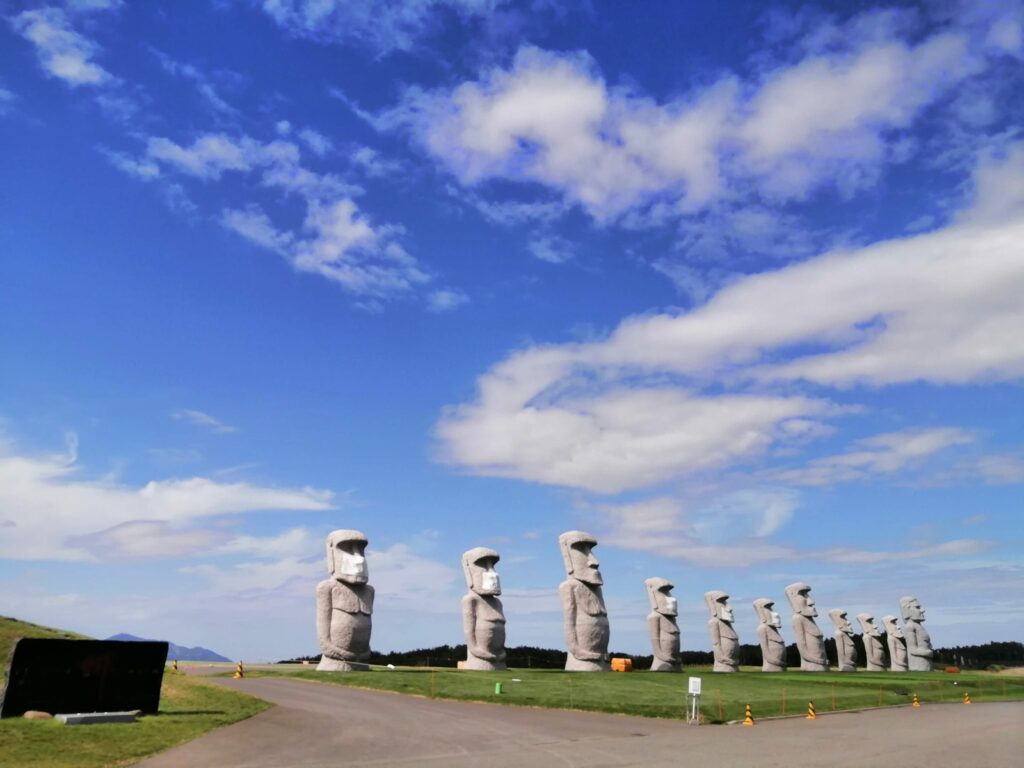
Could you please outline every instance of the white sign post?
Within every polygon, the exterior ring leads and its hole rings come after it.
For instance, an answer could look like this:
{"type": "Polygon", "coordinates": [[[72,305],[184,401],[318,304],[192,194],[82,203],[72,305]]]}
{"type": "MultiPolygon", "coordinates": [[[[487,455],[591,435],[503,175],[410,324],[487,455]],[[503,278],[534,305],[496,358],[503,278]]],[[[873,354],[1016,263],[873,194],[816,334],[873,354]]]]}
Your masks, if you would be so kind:
{"type": "Polygon", "coordinates": [[[687,724],[699,725],[700,715],[700,700],[702,684],[702,679],[698,677],[690,677],[688,687],[689,706],[687,712],[687,724]]]}

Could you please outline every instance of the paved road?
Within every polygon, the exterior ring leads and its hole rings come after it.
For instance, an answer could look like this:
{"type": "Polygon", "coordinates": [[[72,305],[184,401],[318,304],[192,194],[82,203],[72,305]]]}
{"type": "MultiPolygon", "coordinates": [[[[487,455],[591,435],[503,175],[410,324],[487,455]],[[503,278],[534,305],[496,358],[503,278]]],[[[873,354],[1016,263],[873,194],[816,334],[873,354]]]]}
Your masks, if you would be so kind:
{"type": "Polygon", "coordinates": [[[905,708],[825,715],[812,722],[797,718],[763,722],[754,727],[728,726],[689,727],[676,721],[427,699],[282,678],[252,678],[216,681],[261,697],[278,705],[246,721],[226,727],[138,764],[147,768],[255,768],[363,766],[526,766],[533,768],[576,766],[714,766],[718,768],[790,768],[797,766],[904,768],[991,768],[1024,764],[1024,703],[930,704],[918,710],[905,708]]]}

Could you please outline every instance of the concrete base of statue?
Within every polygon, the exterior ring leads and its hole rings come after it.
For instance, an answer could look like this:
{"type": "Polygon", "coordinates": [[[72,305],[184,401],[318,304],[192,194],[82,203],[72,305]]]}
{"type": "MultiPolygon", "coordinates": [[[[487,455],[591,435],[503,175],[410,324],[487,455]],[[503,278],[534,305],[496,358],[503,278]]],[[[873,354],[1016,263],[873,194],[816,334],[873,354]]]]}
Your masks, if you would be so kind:
{"type": "Polygon", "coordinates": [[[370,670],[369,665],[364,663],[336,659],[323,656],[317,667],[317,671],[338,672],[365,672],[370,670]]]}

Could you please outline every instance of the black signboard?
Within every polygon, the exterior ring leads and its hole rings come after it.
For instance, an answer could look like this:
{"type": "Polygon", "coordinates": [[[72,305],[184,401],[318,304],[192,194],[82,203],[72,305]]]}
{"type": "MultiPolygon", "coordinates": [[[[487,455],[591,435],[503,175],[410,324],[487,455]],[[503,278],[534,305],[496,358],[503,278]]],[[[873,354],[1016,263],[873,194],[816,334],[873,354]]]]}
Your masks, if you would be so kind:
{"type": "Polygon", "coordinates": [[[145,641],[120,641],[20,638],[13,647],[8,666],[5,689],[0,697],[0,718],[19,716],[29,709],[56,714],[140,710],[145,713],[158,712],[161,685],[168,649],[167,642],[145,641]]]}

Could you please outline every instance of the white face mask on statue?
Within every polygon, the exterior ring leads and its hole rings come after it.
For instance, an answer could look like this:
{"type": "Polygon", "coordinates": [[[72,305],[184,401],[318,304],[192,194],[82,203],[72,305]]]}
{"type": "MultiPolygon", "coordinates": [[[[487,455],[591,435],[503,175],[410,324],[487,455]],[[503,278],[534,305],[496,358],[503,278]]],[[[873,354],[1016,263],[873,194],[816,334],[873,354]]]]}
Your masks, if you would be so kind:
{"type": "Polygon", "coordinates": [[[353,579],[364,579],[368,578],[368,570],[365,556],[343,551],[339,553],[341,562],[340,573],[343,577],[347,577],[353,579]]]}
{"type": "Polygon", "coordinates": [[[669,596],[664,597],[665,614],[670,615],[677,615],[678,611],[678,602],[676,598],[669,596]]]}
{"type": "Polygon", "coordinates": [[[485,592],[491,594],[500,594],[501,591],[499,575],[495,571],[489,570],[481,573],[481,589],[485,592]]]}
{"type": "Polygon", "coordinates": [[[781,618],[780,614],[774,611],[770,611],[770,625],[777,628],[781,627],[781,618]]]}
{"type": "Polygon", "coordinates": [[[731,622],[734,620],[733,613],[732,609],[725,605],[720,605],[718,613],[719,613],[719,617],[722,621],[731,622]]]}

